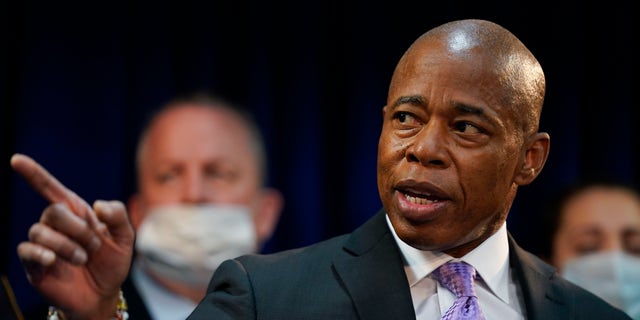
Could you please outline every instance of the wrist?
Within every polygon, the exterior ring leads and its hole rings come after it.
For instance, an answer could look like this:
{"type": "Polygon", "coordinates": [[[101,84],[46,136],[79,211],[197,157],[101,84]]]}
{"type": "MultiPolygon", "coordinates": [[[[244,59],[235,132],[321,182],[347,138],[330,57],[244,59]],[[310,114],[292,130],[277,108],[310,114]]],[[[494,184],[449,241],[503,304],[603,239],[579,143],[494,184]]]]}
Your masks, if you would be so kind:
{"type": "MultiPolygon", "coordinates": [[[[128,310],[128,306],[125,298],[123,294],[122,290],[119,290],[117,301],[115,304],[115,312],[113,307],[110,307],[106,314],[109,314],[108,320],[129,320],[128,310]]],[[[50,305],[47,316],[46,320],[68,320],[77,318],[84,319],[89,319],[94,317],[83,317],[81,316],[77,317],[73,316],[67,317],[64,312],[57,308],[50,305]]],[[[110,306],[114,305],[113,303],[109,303],[110,306]]],[[[101,319],[101,317],[97,317],[97,319],[101,319]]]]}

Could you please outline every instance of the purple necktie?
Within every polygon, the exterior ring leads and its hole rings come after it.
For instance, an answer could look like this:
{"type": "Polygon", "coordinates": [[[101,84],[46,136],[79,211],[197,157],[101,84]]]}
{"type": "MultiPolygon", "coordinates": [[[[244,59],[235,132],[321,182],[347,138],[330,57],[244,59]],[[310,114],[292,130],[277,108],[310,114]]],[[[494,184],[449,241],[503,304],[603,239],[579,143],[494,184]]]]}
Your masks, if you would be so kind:
{"type": "Polygon", "coordinates": [[[465,319],[485,319],[479,307],[478,300],[473,284],[474,279],[476,276],[476,270],[469,264],[462,262],[448,262],[441,266],[432,273],[441,284],[454,293],[457,299],[441,318],[442,320],[465,319]]]}

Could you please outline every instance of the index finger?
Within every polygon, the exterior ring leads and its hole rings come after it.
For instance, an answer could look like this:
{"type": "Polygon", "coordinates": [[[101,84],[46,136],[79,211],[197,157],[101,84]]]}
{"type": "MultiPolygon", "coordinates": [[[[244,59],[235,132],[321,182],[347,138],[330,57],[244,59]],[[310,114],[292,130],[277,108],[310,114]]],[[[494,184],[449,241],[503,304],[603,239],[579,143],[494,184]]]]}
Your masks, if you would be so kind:
{"type": "Polygon", "coordinates": [[[13,169],[18,173],[31,185],[33,189],[51,203],[65,203],[74,212],[82,218],[88,219],[89,223],[94,226],[98,225],[97,220],[90,207],[85,201],[72,191],[65,186],[36,161],[27,155],[16,153],[11,158],[10,162],[13,169]]]}

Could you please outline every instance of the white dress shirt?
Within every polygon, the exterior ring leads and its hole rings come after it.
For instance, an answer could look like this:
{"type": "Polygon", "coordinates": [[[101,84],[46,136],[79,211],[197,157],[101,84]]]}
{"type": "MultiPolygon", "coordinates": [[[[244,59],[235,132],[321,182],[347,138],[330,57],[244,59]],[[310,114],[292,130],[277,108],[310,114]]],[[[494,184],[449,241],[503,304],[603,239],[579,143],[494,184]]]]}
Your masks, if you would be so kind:
{"type": "Polygon", "coordinates": [[[479,246],[461,258],[457,259],[441,252],[419,250],[403,242],[396,234],[387,216],[387,222],[404,258],[405,270],[408,279],[414,307],[417,319],[423,320],[432,319],[439,319],[455,301],[455,295],[437,281],[430,273],[448,261],[463,261],[471,265],[476,269],[478,276],[475,281],[476,291],[480,307],[486,319],[525,319],[523,301],[521,291],[516,279],[509,267],[509,248],[506,227],[506,223],[493,235],[486,240],[479,246]]]}
{"type": "Polygon", "coordinates": [[[169,291],[154,281],[142,270],[138,264],[134,262],[131,269],[132,275],[132,279],[152,319],[157,320],[184,320],[195,309],[196,304],[190,300],[175,294],[169,291]]]}

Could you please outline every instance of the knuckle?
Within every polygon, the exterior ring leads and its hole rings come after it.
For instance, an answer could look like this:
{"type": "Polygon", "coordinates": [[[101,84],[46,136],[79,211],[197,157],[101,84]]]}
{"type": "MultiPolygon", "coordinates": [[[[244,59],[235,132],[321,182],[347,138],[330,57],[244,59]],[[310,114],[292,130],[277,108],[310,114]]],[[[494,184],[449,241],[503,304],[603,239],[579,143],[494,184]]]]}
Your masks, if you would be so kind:
{"type": "Polygon", "coordinates": [[[29,228],[28,235],[29,240],[37,243],[41,241],[43,237],[44,229],[44,227],[39,223],[35,223],[29,228]]]}

